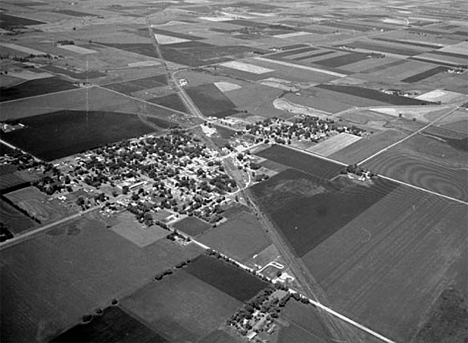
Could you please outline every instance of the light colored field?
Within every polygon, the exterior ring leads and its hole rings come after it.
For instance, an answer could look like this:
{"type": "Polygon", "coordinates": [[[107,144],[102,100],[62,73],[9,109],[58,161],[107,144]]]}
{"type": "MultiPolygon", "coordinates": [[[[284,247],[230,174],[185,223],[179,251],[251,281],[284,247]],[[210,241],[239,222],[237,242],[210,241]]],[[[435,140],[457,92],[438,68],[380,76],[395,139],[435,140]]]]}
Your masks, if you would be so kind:
{"type": "Polygon", "coordinates": [[[181,38],[169,36],[161,34],[155,34],[155,37],[158,43],[162,45],[179,43],[186,42],[190,41],[189,40],[181,38]]]}
{"type": "Polygon", "coordinates": [[[222,63],[219,65],[226,67],[246,72],[257,74],[262,74],[271,72],[275,71],[272,69],[266,68],[242,62],[235,61],[231,61],[229,62],[222,63]]]}
{"type": "Polygon", "coordinates": [[[308,150],[314,153],[324,156],[328,156],[336,152],[337,152],[346,147],[361,139],[361,137],[346,133],[341,133],[328,139],[312,147],[308,150]]]}
{"type": "Polygon", "coordinates": [[[464,41],[466,42],[461,42],[457,44],[449,46],[446,47],[439,50],[440,51],[452,53],[463,54],[468,56],[468,42],[464,41]]]}
{"type": "Polygon", "coordinates": [[[295,32],[291,33],[277,35],[273,36],[276,38],[280,38],[282,39],[295,37],[300,36],[306,35],[310,35],[312,33],[300,31],[299,32],[295,32]]]}
{"type": "Polygon", "coordinates": [[[269,78],[257,81],[263,85],[271,87],[289,91],[296,91],[300,90],[298,88],[293,86],[290,81],[285,80],[276,78],[269,78]]]}
{"type": "Polygon", "coordinates": [[[429,101],[441,101],[442,103],[446,103],[456,101],[463,101],[467,96],[464,94],[449,91],[440,89],[438,89],[423,94],[417,97],[416,98],[416,99],[429,101]]]}
{"type": "Polygon", "coordinates": [[[259,57],[255,57],[255,59],[260,61],[291,67],[300,69],[312,71],[326,74],[339,77],[346,77],[347,75],[334,72],[326,70],[300,65],[288,62],[273,60],[272,60],[265,58],[259,57]]]}
{"type": "Polygon", "coordinates": [[[14,71],[9,73],[8,75],[26,80],[33,80],[47,78],[54,76],[46,72],[37,73],[31,72],[27,70],[24,70],[20,72],[16,72],[14,71]]]}
{"type": "Polygon", "coordinates": [[[61,45],[60,48],[63,49],[80,54],[90,54],[97,53],[97,51],[89,49],[74,45],[61,45]]]}
{"type": "Polygon", "coordinates": [[[234,83],[226,82],[222,81],[220,82],[216,82],[214,83],[215,85],[220,91],[225,92],[242,88],[241,86],[234,83]]]}
{"type": "Polygon", "coordinates": [[[15,44],[5,43],[1,42],[0,45],[1,46],[12,49],[28,54],[38,55],[42,55],[46,54],[45,52],[33,49],[15,44]]]}
{"type": "Polygon", "coordinates": [[[371,111],[388,115],[399,117],[400,112],[403,118],[411,120],[414,118],[418,121],[427,122],[427,123],[436,119],[441,116],[448,111],[449,107],[431,106],[418,107],[414,106],[398,106],[394,107],[373,107],[368,109],[371,111]]]}
{"type": "Polygon", "coordinates": [[[152,61],[151,60],[147,61],[143,61],[130,63],[127,65],[130,67],[148,67],[160,65],[160,63],[156,61],[152,61]]]}
{"type": "Polygon", "coordinates": [[[283,98],[279,98],[281,99],[275,99],[273,102],[274,107],[280,110],[291,112],[295,114],[301,114],[320,117],[324,118],[328,117],[327,115],[320,111],[313,108],[291,102],[283,98]]]}
{"type": "Polygon", "coordinates": [[[229,21],[233,19],[232,17],[199,17],[199,19],[211,21],[216,22],[229,21]]]}
{"type": "Polygon", "coordinates": [[[142,248],[157,241],[158,240],[167,236],[170,232],[156,225],[150,226],[152,227],[147,227],[141,224],[136,220],[134,215],[126,211],[118,214],[118,218],[119,224],[112,226],[111,230],[123,237],[127,239],[131,242],[142,248]]]}

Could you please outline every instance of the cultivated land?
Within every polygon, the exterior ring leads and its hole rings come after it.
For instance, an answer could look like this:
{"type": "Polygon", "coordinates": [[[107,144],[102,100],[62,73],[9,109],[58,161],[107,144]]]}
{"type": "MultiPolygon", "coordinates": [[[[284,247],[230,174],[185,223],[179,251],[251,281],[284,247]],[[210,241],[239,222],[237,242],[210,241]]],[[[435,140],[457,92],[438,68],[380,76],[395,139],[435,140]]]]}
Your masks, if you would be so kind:
{"type": "Polygon", "coordinates": [[[238,343],[247,342],[466,343],[468,188],[468,160],[467,7],[463,1],[356,2],[238,1],[104,1],[73,2],[54,0],[45,2],[17,1],[3,2],[0,17],[0,158],[1,342],[81,341],[238,343]],[[264,300],[268,283],[247,272],[234,262],[247,264],[277,282],[300,293],[294,301],[264,300]],[[303,296],[322,302],[313,306],[303,296]]]}

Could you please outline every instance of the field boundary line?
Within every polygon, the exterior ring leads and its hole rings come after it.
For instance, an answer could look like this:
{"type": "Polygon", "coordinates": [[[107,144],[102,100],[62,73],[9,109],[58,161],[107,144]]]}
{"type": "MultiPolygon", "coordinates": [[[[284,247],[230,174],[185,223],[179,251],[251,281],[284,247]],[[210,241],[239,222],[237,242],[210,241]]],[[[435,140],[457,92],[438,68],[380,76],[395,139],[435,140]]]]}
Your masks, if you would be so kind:
{"type": "Polygon", "coordinates": [[[419,129],[409,135],[394,143],[388,146],[368,157],[361,161],[356,164],[360,165],[368,161],[384,152],[405,141],[411,138],[421,132],[425,130],[439,121],[443,119],[459,109],[458,105],[457,107],[453,108],[445,114],[436,119],[419,129]]]}

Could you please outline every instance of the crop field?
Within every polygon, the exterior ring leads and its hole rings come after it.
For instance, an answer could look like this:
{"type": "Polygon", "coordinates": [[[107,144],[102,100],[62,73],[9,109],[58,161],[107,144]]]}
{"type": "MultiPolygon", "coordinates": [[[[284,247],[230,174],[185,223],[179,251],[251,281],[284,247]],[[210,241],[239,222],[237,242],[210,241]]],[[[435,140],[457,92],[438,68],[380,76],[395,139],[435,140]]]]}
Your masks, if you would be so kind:
{"type": "Polygon", "coordinates": [[[267,286],[265,282],[241,269],[230,264],[222,260],[211,257],[205,255],[201,255],[189,264],[184,270],[188,273],[223,292],[240,301],[243,302],[252,298],[261,290],[267,286]]]}
{"type": "Polygon", "coordinates": [[[41,224],[52,222],[71,215],[75,213],[75,211],[70,209],[58,200],[59,199],[48,200],[48,196],[40,191],[35,187],[30,186],[25,188],[20,189],[4,195],[17,206],[27,212],[32,218],[36,218],[41,224]]]}
{"type": "Polygon", "coordinates": [[[13,189],[27,183],[23,180],[23,179],[19,177],[13,172],[7,172],[5,171],[0,174],[0,190],[5,193],[12,189],[13,189]]]}
{"type": "Polygon", "coordinates": [[[146,100],[155,104],[159,105],[172,109],[182,112],[186,112],[188,111],[184,103],[181,99],[179,95],[180,94],[174,93],[175,94],[170,94],[165,96],[153,98],[148,100],[146,100]]]}
{"type": "Polygon", "coordinates": [[[150,282],[122,301],[122,307],[133,316],[137,318],[155,331],[161,336],[172,342],[181,342],[198,341],[221,325],[241,306],[241,302],[185,271],[185,270],[176,270],[173,274],[163,277],[163,279],[150,282]]]}
{"type": "Polygon", "coordinates": [[[2,305],[1,318],[2,326],[8,327],[9,331],[2,330],[1,335],[2,341],[19,341],[24,342],[47,341],[65,328],[70,327],[80,321],[82,315],[93,312],[98,307],[102,308],[108,305],[113,298],[120,298],[153,278],[157,274],[183,261],[194,258],[204,251],[194,244],[182,247],[164,239],[142,248],[139,247],[105,227],[104,223],[86,217],[63,224],[19,244],[2,250],[2,263],[0,270],[1,301],[2,305]],[[26,317],[24,308],[29,310],[26,317]]]}
{"type": "Polygon", "coordinates": [[[353,86],[329,85],[319,85],[315,88],[325,89],[339,93],[347,94],[358,97],[372,100],[394,105],[419,105],[428,104],[428,102],[416,99],[400,96],[386,94],[376,90],[353,86]]]}
{"type": "Polygon", "coordinates": [[[355,41],[355,42],[345,44],[349,47],[379,52],[388,53],[399,55],[408,56],[412,56],[417,55],[422,52],[417,50],[412,49],[387,45],[377,44],[373,42],[355,41]]]}
{"type": "Polygon", "coordinates": [[[196,237],[202,234],[206,231],[211,228],[211,225],[195,217],[188,217],[179,221],[173,225],[176,229],[181,231],[194,237],[196,237]]]}
{"type": "Polygon", "coordinates": [[[322,156],[328,156],[339,151],[344,148],[362,139],[361,137],[350,134],[344,133],[339,134],[319,143],[307,150],[309,151],[322,156]]]}
{"type": "Polygon", "coordinates": [[[413,152],[409,153],[403,148],[396,146],[396,147],[377,156],[364,164],[365,167],[379,174],[393,178],[400,181],[460,200],[468,201],[468,187],[466,181],[468,178],[468,170],[460,168],[455,169],[449,168],[443,166],[419,157],[413,152]]]}
{"type": "Polygon", "coordinates": [[[72,343],[95,342],[148,343],[170,343],[166,340],[139,321],[128,314],[119,307],[112,306],[103,310],[102,315],[94,317],[90,323],[83,324],[79,324],[66,331],[53,339],[49,343],[60,343],[67,342],[72,343]]]}
{"type": "Polygon", "coordinates": [[[328,157],[346,164],[355,164],[369,157],[383,149],[409,135],[399,130],[386,130],[374,134],[369,137],[369,139],[362,139],[343,149],[329,156],[328,157]]]}
{"type": "Polygon", "coordinates": [[[69,81],[63,80],[57,77],[52,77],[48,78],[44,78],[26,81],[22,83],[8,88],[2,89],[0,97],[0,102],[15,100],[19,99],[24,98],[51,93],[76,89],[76,87],[73,83],[69,81]]]}
{"type": "Polygon", "coordinates": [[[106,85],[105,88],[107,88],[120,92],[124,94],[130,95],[134,92],[140,91],[146,89],[154,88],[163,86],[167,84],[166,76],[164,74],[135,80],[116,83],[106,85]]]}
{"type": "Polygon", "coordinates": [[[372,184],[363,185],[354,182],[343,176],[330,182],[292,169],[290,169],[276,175],[268,180],[253,186],[250,189],[263,210],[277,226],[285,239],[291,246],[298,257],[302,257],[345,225],[396,188],[398,184],[377,178],[372,184]]]}
{"type": "Polygon", "coordinates": [[[222,92],[213,84],[206,84],[195,87],[189,88],[186,91],[187,93],[195,104],[205,116],[214,116],[220,118],[222,118],[237,112],[236,107],[226,95],[222,92]]]}
{"type": "Polygon", "coordinates": [[[202,235],[199,241],[214,249],[222,252],[234,259],[243,262],[251,258],[254,254],[258,253],[271,244],[262,227],[255,217],[251,214],[246,212],[241,212],[227,221],[221,224],[217,227],[202,235]]]}
{"type": "Polygon", "coordinates": [[[44,22],[39,21],[21,17],[14,16],[12,15],[6,14],[2,12],[1,14],[0,12],[0,28],[3,29],[7,30],[20,26],[28,26],[35,25],[44,24],[44,22]]]}
{"type": "Polygon", "coordinates": [[[22,129],[0,134],[3,139],[35,156],[48,161],[78,153],[109,143],[140,136],[155,131],[155,129],[143,123],[137,116],[127,113],[105,112],[91,111],[87,113],[83,111],[60,111],[21,119],[21,123],[27,126],[22,129]]]}
{"type": "Polygon", "coordinates": [[[413,83],[415,83],[428,78],[437,74],[446,72],[449,68],[443,66],[439,66],[437,67],[436,67],[418,74],[414,75],[402,80],[402,82],[413,83]]]}
{"type": "MultiPolygon", "coordinates": [[[[346,225],[303,257],[304,262],[327,294],[333,308],[338,311],[398,342],[410,342],[423,318],[441,291],[451,284],[459,282],[466,273],[466,247],[468,214],[466,205],[456,203],[438,196],[403,186],[400,186],[346,225]]],[[[466,280],[459,286],[466,289],[466,280]]]]}
{"type": "Polygon", "coordinates": [[[317,177],[325,179],[331,179],[337,176],[344,167],[341,165],[307,154],[279,145],[273,145],[271,147],[256,153],[256,155],[296,169],[317,177]]]}
{"type": "Polygon", "coordinates": [[[349,54],[333,57],[320,60],[313,62],[316,64],[334,68],[339,68],[346,65],[364,60],[368,59],[367,54],[363,53],[349,53],[349,54]]]}
{"type": "Polygon", "coordinates": [[[27,230],[37,227],[39,224],[30,218],[24,213],[20,212],[19,210],[7,203],[4,199],[0,198],[0,221],[7,226],[11,233],[15,235],[19,234],[27,230]]]}

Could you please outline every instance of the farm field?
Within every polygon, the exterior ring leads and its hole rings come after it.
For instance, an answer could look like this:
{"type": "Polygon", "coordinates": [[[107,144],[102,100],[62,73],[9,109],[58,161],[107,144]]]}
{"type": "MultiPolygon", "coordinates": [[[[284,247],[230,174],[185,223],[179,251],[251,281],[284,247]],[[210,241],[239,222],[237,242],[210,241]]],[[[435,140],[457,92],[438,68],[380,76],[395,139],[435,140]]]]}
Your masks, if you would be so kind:
{"type": "Polygon", "coordinates": [[[211,116],[222,118],[231,115],[237,112],[236,107],[214,84],[206,84],[186,89],[187,93],[191,98],[194,103],[206,117],[211,116]]]}
{"type": "Polygon", "coordinates": [[[200,236],[199,241],[206,245],[227,255],[232,258],[241,262],[245,262],[268,246],[270,242],[262,227],[255,217],[251,214],[246,212],[242,212],[223,223],[200,236]]]}
{"type": "Polygon", "coordinates": [[[203,233],[211,228],[211,225],[200,219],[195,217],[187,217],[173,224],[174,228],[192,236],[195,237],[202,235],[203,233]]]}
{"type": "Polygon", "coordinates": [[[3,224],[7,226],[11,233],[15,235],[21,234],[21,233],[39,226],[39,224],[10,204],[2,197],[0,200],[0,219],[3,224]]]}
{"type": "Polygon", "coordinates": [[[42,342],[47,341],[65,329],[78,323],[83,315],[93,312],[98,307],[105,308],[113,298],[119,299],[153,278],[157,274],[187,259],[192,259],[204,251],[194,244],[183,247],[176,245],[168,240],[163,239],[145,247],[141,248],[106,228],[104,224],[93,219],[86,217],[63,224],[19,244],[2,250],[2,264],[0,268],[1,304],[2,302],[1,321],[9,330],[1,330],[1,341],[42,342]],[[26,317],[24,312],[25,308],[30,309],[26,317]]]}
{"type": "Polygon", "coordinates": [[[105,112],[91,111],[87,113],[83,111],[60,111],[21,119],[21,123],[27,127],[7,133],[1,133],[1,138],[39,158],[49,161],[71,155],[97,147],[101,145],[139,136],[155,131],[153,128],[143,123],[137,116],[127,113],[105,112]]]}
{"type": "Polygon", "coordinates": [[[322,159],[309,154],[304,153],[279,145],[273,145],[271,147],[256,153],[256,155],[293,168],[323,179],[331,179],[337,176],[344,167],[341,165],[328,161],[322,159]]]}
{"type": "Polygon", "coordinates": [[[199,341],[223,324],[243,303],[185,271],[185,269],[179,269],[170,275],[164,276],[162,280],[151,281],[138,290],[121,301],[122,308],[170,342],[182,342],[199,341]]]}
{"type": "Polygon", "coordinates": [[[276,175],[268,180],[253,186],[250,189],[263,211],[269,216],[279,229],[285,239],[290,245],[297,256],[301,257],[331,236],[343,226],[358,216],[373,204],[383,198],[398,186],[394,182],[378,179],[369,184],[363,185],[356,183],[344,176],[328,181],[315,177],[293,169],[289,169],[276,175]]]}
{"type": "Polygon", "coordinates": [[[36,187],[30,186],[6,194],[5,196],[17,206],[29,214],[29,216],[38,220],[42,224],[46,224],[69,216],[76,213],[76,211],[67,207],[66,205],[62,203],[57,199],[49,200],[48,196],[40,191],[36,187]]]}
{"type": "Polygon", "coordinates": [[[252,298],[261,290],[267,286],[267,283],[239,268],[217,258],[204,255],[201,255],[191,262],[184,270],[195,277],[240,301],[243,302],[252,298]]]}
{"type": "Polygon", "coordinates": [[[102,314],[94,317],[90,323],[84,324],[79,324],[59,335],[49,342],[54,343],[59,343],[68,342],[72,343],[95,342],[112,342],[133,343],[137,342],[144,343],[169,343],[169,342],[140,322],[128,314],[119,307],[112,306],[104,309],[102,314]]]}
{"type": "Polygon", "coordinates": [[[54,93],[62,91],[66,91],[76,89],[76,87],[72,82],[68,81],[55,77],[45,78],[33,80],[26,81],[22,83],[2,90],[0,97],[0,102],[10,101],[35,96],[42,95],[50,93],[54,93]]]}
{"type": "Polygon", "coordinates": [[[424,315],[443,289],[451,284],[466,295],[466,247],[468,216],[466,206],[431,194],[403,186],[399,186],[386,196],[362,213],[304,256],[303,260],[327,294],[333,308],[369,327],[398,342],[410,342],[423,320],[424,315]]]}
{"type": "Polygon", "coordinates": [[[328,156],[362,139],[361,137],[350,134],[345,133],[341,133],[337,135],[330,138],[325,141],[321,142],[307,150],[311,152],[320,155],[324,156],[328,156]]]}

